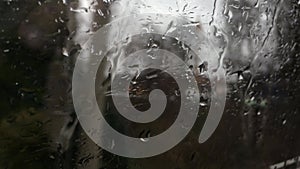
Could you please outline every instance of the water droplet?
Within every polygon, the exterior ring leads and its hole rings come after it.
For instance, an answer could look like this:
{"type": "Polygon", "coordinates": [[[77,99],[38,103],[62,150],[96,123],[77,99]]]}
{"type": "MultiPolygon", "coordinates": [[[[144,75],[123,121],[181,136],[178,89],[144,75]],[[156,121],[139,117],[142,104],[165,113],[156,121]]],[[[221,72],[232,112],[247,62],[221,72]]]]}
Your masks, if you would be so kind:
{"type": "Polygon", "coordinates": [[[109,148],[114,149],[115,145],[115,141],[113,140],[112,139],[111,146],[111,147],[109,148]]]}
{"type": "Polygon", "coordinates": [[[84,7],[82,7],[75,9],[71,7],[70,10],[70,11],[78,13],[87,13],[88,11],[88,9],[84,7]]]}
{"type": "Polygon", "coordinates": [[[151,134],[150,135],[150,130],[147,131],[145,135],[147,137],[142,137],[142,136],[145,132],[145,130],[143,130],[140,134],[139,136],[141,141],[144,142],[148,142],[149,140],[149,138],[151,134]]]}
{"type": "Polygon", "coordinates": [[[104,16],[104,14],[101,9],[98,9],[97,12],[100,16],[104,16]]]}
{"type": "Polygon", "coordinates": [[[148,79],[153,79],[158,77],[158,75],[156,74],[152,74],[154,75],[149,75],[145,77],[148,79]]]}
{"type": "Polygon", "coordinates": [[[285,120],[283,120],[282,124],[285,125],[287,121],[285,120]]]}
{"type": "Polygon", "coordinates": [[[205,102],[200,102],[199,106],[200,105],[202,107],[203,107],[207,106],[207,103],[205,102]]]}
{"type": "Polygon", "coordinates": [[[4,53],[6,53],[10,52],[10,49],[7,49],[3,50],[4,53]]]}
{"type": "Polygon", "coordinates": [[[180,91],[179,90],[175,90],[175,94],[176,96],[180,96],[180,91]]]}
{"type": "Polygon", "coordinates": [[[63,55],[68,57],[69,55],[69,54],[66,48],[64,48],[63,47],[62,52],[63,55]]]}

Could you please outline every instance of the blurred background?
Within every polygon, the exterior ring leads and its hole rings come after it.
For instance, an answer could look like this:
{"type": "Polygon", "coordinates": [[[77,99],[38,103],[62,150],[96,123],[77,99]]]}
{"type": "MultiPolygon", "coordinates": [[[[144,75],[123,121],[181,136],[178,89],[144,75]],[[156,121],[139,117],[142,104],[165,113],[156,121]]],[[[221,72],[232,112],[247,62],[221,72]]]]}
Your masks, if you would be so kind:
{"type": "MultiPolygon", "coordinates": [[[[142,1],[76,0],[1,0],[0,5],[0,147],[0,169],[38,169],[42,168],[61,169],[161,169],[268,169],[300,169],[300,70],[300,0],[224,0],[174,1],[168,0],[156,1],[140,0],[142,1]],[[205,100],[200,103],[199,116],[195,127],[184,141],[171,150],[158,156],[144,159],[131,159],[117,156],[104,151],[88,138],[78,122],[72,103],[72,74],[77,55],[81,47],[92,34],[103,26],[124,13],[128,14],[142,8],[146,11],[154,9],[162,13],[182,13],[188,16],[200,15],[196,19],[220,55],[222,65],[226,71],[227,85],[227,100],[223,117],[219,126],[211,138],[202,145],[197,142],[199,134],[209,108],[208,83],[204,76],[199,75],[198,85],[204,92],[200,99],[205,100]]],[[[135,126],[123,121],[119,122],[109,94],[106,94],[107,107],[106,113],[110,121],[119,129],[125,128],[129,131],[135,126]]],[[[140,126],[138,138],[148,136],[151,131],[158,132],[171,123],[169,118],[164,116],[166,120],[162,120],[149,126],[140,126]]],[[[142,89],[149,87],[141,76],[139,85],[133,85],[132,89],[142,89]]],[[[137,109],[148,109],[147,101],[143,100],[142,104],[133,99],[133,104],[138,104],[137,109]]],[[[167,89],[177,87],[171,82],[160,86],[167,89]]],[[[206,65],[204,63],[192,69],[203,71],[206,65]]],[[[161,83],[166,76],[162,74],[155,81],[161,83]]],[[[171,106],[167,112],[173,111],[171,106]]],[[[136,90],[131,93],[137,94],[136,90]]]]}

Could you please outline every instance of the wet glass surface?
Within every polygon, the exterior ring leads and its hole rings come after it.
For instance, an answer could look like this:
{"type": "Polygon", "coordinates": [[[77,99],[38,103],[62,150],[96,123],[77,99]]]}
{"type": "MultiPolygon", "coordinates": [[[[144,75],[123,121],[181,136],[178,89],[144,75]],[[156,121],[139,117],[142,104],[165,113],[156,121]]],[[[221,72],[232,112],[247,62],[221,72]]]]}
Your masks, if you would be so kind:
{"type": "MultiPolygon", "coordinates": [[[[113,1],[99,0],[2,0],[0,6],[0,168],[7,169],[71,168],[102,169],[152,169],[156,168],[185,169],[195,168],[204,169],[225,169],[229,168],[248,169],[299,169],[300,165],[300,75],[300,38],[300,0],[213,0],[176,0],[118,0],[113,1]],[[176,82],[169,74],[154,69],[138,70],[129,87],[129,94],[132,105],[139,111],[145,111],[150,108],[149,95],[150,91],[158,88],[164,90],[168,101],[164,113],[159,119],[147,124],[134,123],[120,115],[112,99],[113,92],[110,83],[114,76],[117,66],[122,67],[122,56],[141,49],[150,50],[163,49],[174,53],[187,63],[190,69],[194,73],[200,92],[199,113],[195,124],[186,138],[172,149],[157,156],[138,159],[121,157],[107,152],[93,142],[82,128],[74,109],[72,94],[72,77],[75,64],[79,54],[87,40],[107,24],[129,15],[134,19],[141,13],[170,14],[178,18],[186,18],[186,23],[179,22],[180,19],[161,26],[165,31],[165,36],[150,33],[152,28],[148,25],[141,25],[141,36],[132,34],[129,23],[125,22],[111,28],[99,41],[107,45],[126,32],[130,38],[112,45],[106,60],[102,61],[97,73],[96,86],[95,90],[99,107],[103,110],[103,115],[113,128],[124,134],[138,138],[146,145],[153,136],[158,135],[171,126],[177,117],[181,101],[180,97],[185,91],[179,91],[176,82]],[[175,23],[190,26],[203,32],[217,54],[216,65],[197,58],[196,54],[178,38],[169,37],[178,27],[175,23]],[[211,106],[211,95],[226,92],[226,101],[223,116],[215,132],[205,143],[199,144],[198,138],[211,106]],[[226,75],[227,90],[213,92],[211,88],[209,66],[225,69],[226,75]]],[[[151,20],[156,25],[162,24],[151,20]]],[[[190,43],[195,41],[191,38],[190,43]]]]}

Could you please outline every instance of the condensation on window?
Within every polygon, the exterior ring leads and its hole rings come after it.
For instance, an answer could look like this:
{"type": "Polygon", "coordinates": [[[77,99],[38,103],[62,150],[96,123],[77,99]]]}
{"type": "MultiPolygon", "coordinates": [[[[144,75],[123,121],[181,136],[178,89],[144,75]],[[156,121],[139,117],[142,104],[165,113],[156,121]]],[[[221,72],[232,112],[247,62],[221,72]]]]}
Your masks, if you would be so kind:
{"type": "MultiPolygon", "coordinates": [[[[93,169],[99,168],[114,169],[144,169],[163,168],[178,169],[201,168],[214,169],[221,168],[266,169],[300,169],[300,116],[299,112],[300,94],[300,60],[299,35],[300,1],[294,0],[160,0],[2,0],[0,8],[0,168],[7,169],[29,168],[93,169]],[[138,138],[145,144],[154,136],[169,128],[176,119],[180,103],[181,92],[173,78],[161,71],[150,70],[138,72],[129,87],[130,101],[138,111],[146,111],[151,106],[148,99],[150,91],[157,88],[163,89],[168,99],[168,104],[161,118],[152,123],[146,124],[133,123],[120,116],[113,102],[110,84],[117,67],[123,67],[120,53],[145,49],[149,50],[162,49],[173,52],[187,63],[196,76],[200,94],[199,110],[196,123],[186,138],[171,150],[154,157],[137,159],[118,156],[104,150],[90,139],[83,129],[74,110],[72,95],[72,77],[76,60],[87,41],[107,24],[129,16],[133,19],[142,14],[158,14],[171,15],[179,19],[161,26],[165,31],[166,35],[177,29],[176,23],[195,27],[208,39],[217,60],[214,65],[196,58],[187,45],[180,42],[180,38],[171,38],[167,36],[147,34],[143,36],[130,34],[129,22],[125,22],[113,27],[99,40],[105,44],[116,41],[117,36],[127,31],[130,38],[112,46],[107,61],[103,61],[97,73],[96,86],[97,101],[104,111],[104,115],[114,128],[123,134],[138,138]],[[198,138],[211,106],[211,94],[226,92],[226,103],[222,119],[212,136],[203,144],[198,144],[198,138]],[[226,82],[227,86],[226,91],[211,91],[207,66],[222,67],[225,71],[226,82]]],[[[141,33],[150,32],[149,25],[142,25],[141,33]]]]}

